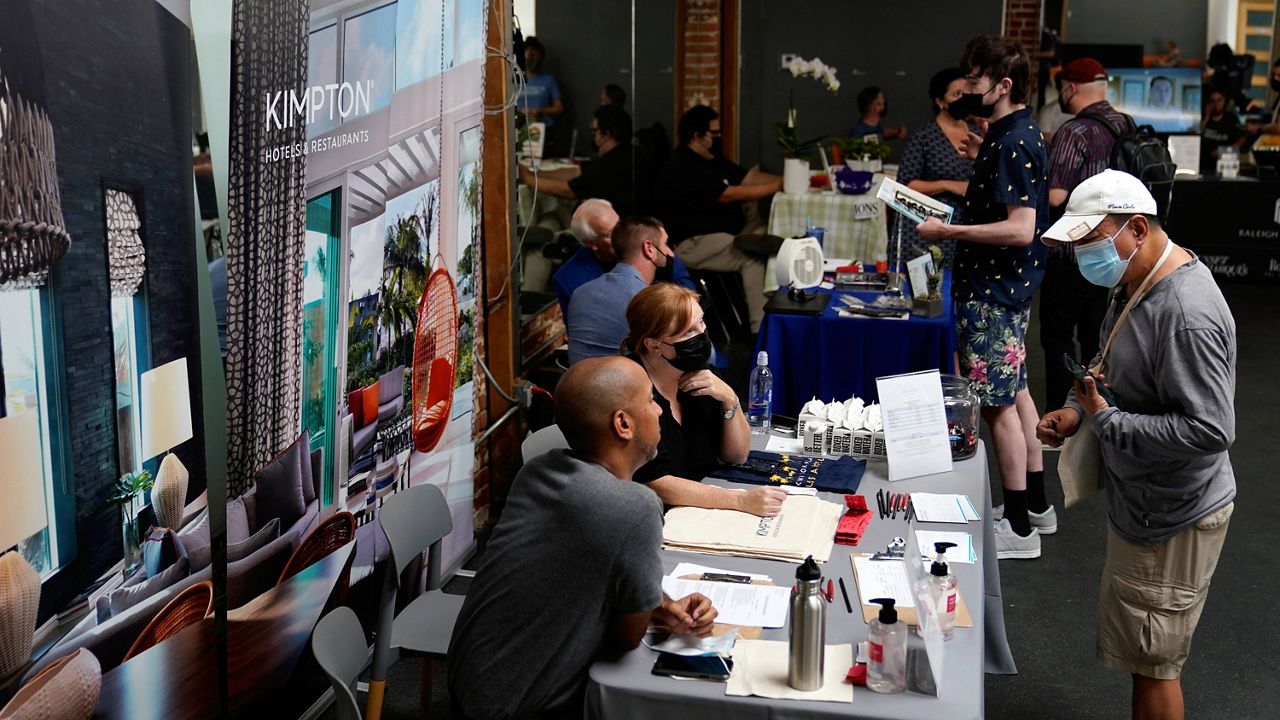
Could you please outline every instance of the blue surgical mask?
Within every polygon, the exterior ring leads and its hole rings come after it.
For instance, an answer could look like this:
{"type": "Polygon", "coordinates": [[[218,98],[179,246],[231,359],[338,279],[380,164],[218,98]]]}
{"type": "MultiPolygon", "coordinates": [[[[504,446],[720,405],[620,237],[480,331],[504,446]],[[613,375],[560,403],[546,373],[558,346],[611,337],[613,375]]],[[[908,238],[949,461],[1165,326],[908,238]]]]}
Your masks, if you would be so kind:
{"type": "Polygon", "coordinates": [[[1120,259],[1114,241],[1129,223],[1127,220],[1115,234],[1076,249],[1075,256],[1080,273],[1090,283],[1103,287],[1112,288],[1119,284],[1132,258],[1137,253],[1137,247],[1127,259],[1120,259]]]}

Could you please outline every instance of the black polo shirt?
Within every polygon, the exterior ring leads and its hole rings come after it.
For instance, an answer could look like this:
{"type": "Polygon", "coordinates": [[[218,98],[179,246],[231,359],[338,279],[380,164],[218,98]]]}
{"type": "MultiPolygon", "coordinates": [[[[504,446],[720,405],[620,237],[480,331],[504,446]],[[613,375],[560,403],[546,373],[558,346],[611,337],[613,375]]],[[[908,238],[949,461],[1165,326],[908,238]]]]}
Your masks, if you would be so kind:
{"type": "Polygon", "coordinates": [[[594,160],[584,164],[580,175],[568,181],[568,185],[578,200],[597,198],[609,201],[619,216],[652,213],[652,191],[653,174],[652,165],[643,151],[629,144],[617,145],[608,152],[594,160]]]}
{"type": "Polygon", "coordinates": [[[953,295],[957,301],[980,301],[998,304],[1018,310],[1028,307],[1043,278],[1046,248],[1039,238],[1049,225],[1049,207],[1048,158],[1040,130],[1029,109],[1022,108],[991,124],[979,152],[965,198],[966,224],[979,225],[998,222],[1008,219],[1007,205],[1033,207],[1036,211],[1034,238],[1027,247],[997,246],[967,242],[958,242],[953,295]]]}
{"type": "Polygon", "coordinates": [[[746,220],[740,203],[722,203],[718,200],[728,186],[741,184],[748,171],[722,157],[706,159],[683,145],[674,150],[659,172],[654,189],[654,197],[659,218],[664,222],[672,245],[690,237],[720,232],[736,234],[742,230],[746,220]]]}
{"type": "Polygon", "coordinates": [[[677,423],[672,415],[670,404],[655,388],[652,394],[662,410],[660,421],[661,437],[656,458],[633,473],[633,481],[647,483],[667,475],[700,481],[721,464],[718,456],[721,446],[725,424],[723,407],[719,401],[709,396],[695,396],[680,392],[677,396],[682,409],[682,421],[677,423]]]}

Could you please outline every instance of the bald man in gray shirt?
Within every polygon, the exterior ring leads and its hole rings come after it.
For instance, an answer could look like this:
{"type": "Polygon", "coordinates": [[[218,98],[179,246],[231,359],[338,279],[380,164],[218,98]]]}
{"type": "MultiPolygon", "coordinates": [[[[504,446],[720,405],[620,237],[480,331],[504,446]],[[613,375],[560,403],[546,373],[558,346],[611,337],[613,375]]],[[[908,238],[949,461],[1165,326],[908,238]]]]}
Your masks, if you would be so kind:
{"type": "Polygon", "coordinates": [[[661,590],[662,506],[654,492],[630,480],[632,473],[656,455],[661,411],[653,399],[651,384],[640,365],[621,357],[587,359],[575,365],[557,384],[555,417],[571,448],[554,451],[528,461],[515,478],[502,518],[496,527],[456,623],[449,651],[448,683],[455,714],[468,719],[581,717],[588,666],[602,648],[633,649],[651,623],[678,633],[709,634],[717,613],[707,598],[697,593],[673,602],[661,590]]]}

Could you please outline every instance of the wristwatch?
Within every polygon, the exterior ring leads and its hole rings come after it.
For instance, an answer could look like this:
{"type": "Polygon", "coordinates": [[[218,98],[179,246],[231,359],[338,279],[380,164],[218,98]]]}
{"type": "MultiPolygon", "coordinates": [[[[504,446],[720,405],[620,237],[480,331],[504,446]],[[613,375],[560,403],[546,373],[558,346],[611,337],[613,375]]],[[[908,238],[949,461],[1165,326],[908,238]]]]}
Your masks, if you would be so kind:
{"type": "Polygon", "coordinates": [[[731,419],[735,416],[737,411],[740,406],[740,401],[735,398],[734,405],[728,410],[723,412],[723,419],[727,421],[731,419]]]}

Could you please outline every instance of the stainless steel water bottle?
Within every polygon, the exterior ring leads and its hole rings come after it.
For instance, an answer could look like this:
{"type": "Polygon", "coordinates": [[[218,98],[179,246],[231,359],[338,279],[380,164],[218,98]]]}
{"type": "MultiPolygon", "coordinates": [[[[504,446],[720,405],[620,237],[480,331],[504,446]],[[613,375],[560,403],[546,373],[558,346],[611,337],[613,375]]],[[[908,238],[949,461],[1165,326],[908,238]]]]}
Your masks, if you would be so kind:
{"type": "Polygon", "coordinates": [[[827,601],[823,596],[820,587],[821,574],[811,555],[797,570],[795,587],[792,594],[790,604],[788,681],[791,687],[803,691],[819,690],[823,683],[823,667],[825,651],[825,613],[827,601]]]}

